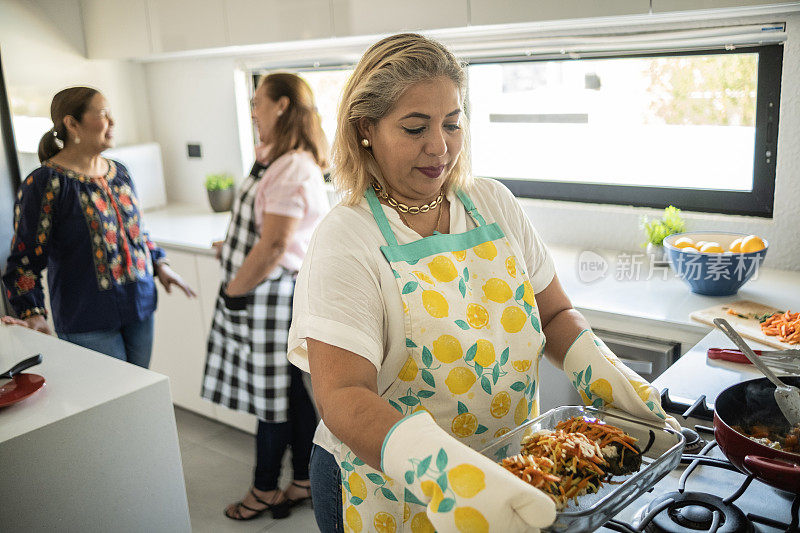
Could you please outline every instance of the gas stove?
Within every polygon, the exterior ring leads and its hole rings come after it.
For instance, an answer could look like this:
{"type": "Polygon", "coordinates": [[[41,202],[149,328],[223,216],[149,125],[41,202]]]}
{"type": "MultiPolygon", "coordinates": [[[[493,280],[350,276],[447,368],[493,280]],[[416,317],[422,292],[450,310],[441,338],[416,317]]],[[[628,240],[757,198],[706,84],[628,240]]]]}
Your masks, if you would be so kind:
{"type": "Polygon", "coordinates": [[[800,532],[798,523],[800,496],[773,488],[742,473],[729,463],[714,441],[712,424],[713,412],[702,395],[693,401],[684,402],[671,399],[666,389],[662,396],[662,404],[683,426],[687,444],[679,466],[656,484],[652,490],[638,497],[599,530],[603,532],[616,531],[627,533],[670,531],[685,533],[704,531],[723,533],[741,532],[746,533],[800,532]]]}

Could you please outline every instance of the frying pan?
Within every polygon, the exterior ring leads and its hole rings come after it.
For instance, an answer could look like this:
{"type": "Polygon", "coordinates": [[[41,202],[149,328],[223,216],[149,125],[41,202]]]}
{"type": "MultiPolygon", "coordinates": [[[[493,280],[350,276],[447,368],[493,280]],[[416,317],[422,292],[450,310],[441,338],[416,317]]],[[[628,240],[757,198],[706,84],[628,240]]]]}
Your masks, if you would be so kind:
{"type": "MultiPolygon", "coordinates": [[[[756,423],[778,428],[788,431],[789,427],[774,398],[775,386],[766,377],[742,382],[727,388],[715,400],[714,427],[717,444],[732,464],[745,473],[754,475],[756,479],[776,488],[800,494],[800,455],[774,449],[759,443],[735,431],[732,426],[748,426],[756,423]]],[[[789,385],[800,386],[800,377],[782,377],[780,379],[789,385]]]]}

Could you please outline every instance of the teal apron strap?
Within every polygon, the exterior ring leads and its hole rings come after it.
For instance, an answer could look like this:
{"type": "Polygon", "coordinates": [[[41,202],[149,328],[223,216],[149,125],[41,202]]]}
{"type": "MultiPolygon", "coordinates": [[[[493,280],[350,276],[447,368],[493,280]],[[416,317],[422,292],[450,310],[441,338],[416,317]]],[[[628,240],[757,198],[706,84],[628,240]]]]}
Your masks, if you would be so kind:
{"type": "Polygon", "coordinates": [[[478,226],[482,226],[486,225],[485,219],[478,213],[477,209],[469,196],[462,190],[458,190],[456,194],[463,204],[465,208],[470,215],[478,226]]]}
{"type": "Polygon", "coordinates": [[[375,193],[371,186],[365,191],[365,195],[374,218],[384,238],[389,246],[397,246],[398,243],[387,218],[375,193]]]}

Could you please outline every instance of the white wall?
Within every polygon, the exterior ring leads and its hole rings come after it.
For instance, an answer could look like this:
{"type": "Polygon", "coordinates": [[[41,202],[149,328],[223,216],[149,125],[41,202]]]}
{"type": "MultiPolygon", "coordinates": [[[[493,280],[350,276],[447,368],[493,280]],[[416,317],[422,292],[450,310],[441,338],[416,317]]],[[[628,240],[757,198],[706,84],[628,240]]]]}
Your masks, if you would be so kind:
{"type": "MultiPolygon", "coordinates": [[[[155,139],[161,144],[164,154],[168,197],[172,201],[206,204],[201,180],[206,173],[224,170],[240,175],[244,172],[240,153],[248,148],[240,145],[234,94],[234,72],[238,62],[254,63],[255,57],[235,56],[222,59],[175,60],[146,64],[146,70],[155,139]],[[185,144],[190,141],[202,141],[204,153],[203,160],[187,160],[185,144]]],[[[735,216],[686,213],[689,229],[746,232],[762,235],[772,243],[765,265],[771,268],[800,270],[800,243],[797,235],[800,224],[800,149],[800,95],[800,13],[663,25],[659,29],[729,25],[786,21],[788,40],[785,50],[775,200],[775,217],[771,219],[735,216]]],[[[523,200],[526,211],[546,241],[553,244],[637,252],[644,237],[638,225],[642,214],[659,216],[658,210],[641,208],[547,201],[523,200]]]]}
{"type": "Polygon", "coordinates": [[[230,58],[207,58],[201,59],[153,63],[146,66],[146,85],[150,99],[154,136],[162,148],[168,201],[207,205],[204,180],[207,173],[228,172],[243,177],[244,172],[239,144],[239,127],[236,115],[236,103],[234,95],[234,79],[235,61],[230,58]],[[201,143],[202,158],[187,158],[187,143],[201,143]]]}
{"type": "MultiPolygon", "coordinates": [[[[117,145],[133,144],[153,140],[143,66],[129,61],[86,59],[79,0],[0,0],[0,50],[12,114],[48,117],[52,96],[61,89],[75,85],[88,85],[100,89],[108,99],[116,122],[115,133],[117,145]]],[[[26,168],[31,160],[36,161],[34,156],[23,154],[22,166],[26,168]]],[[[123,28],[125,21],[108,21],[123,28]]]]}

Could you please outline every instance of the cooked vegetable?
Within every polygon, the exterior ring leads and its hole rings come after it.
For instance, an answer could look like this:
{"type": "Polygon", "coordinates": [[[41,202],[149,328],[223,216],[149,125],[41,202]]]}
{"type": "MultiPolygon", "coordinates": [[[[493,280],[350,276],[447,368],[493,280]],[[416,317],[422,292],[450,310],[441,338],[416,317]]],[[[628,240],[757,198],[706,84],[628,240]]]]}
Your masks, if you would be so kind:
{"type": "Polygon", "coordinates": [[[595,419],[577,417],[558,423],[554,431],[543,430],[523,438],[521,453],[503,460],[501,465],[525,481],[542,490],[552,498],[559,510],[564,508],[571,499],[577,503],[577,497],[587,493],[597,492],[604,482],[614,475],[621,475],[637,471],[641,464],[641,455],[636,444],[636,439],[626,434],[620,429],[595,419]]]}

